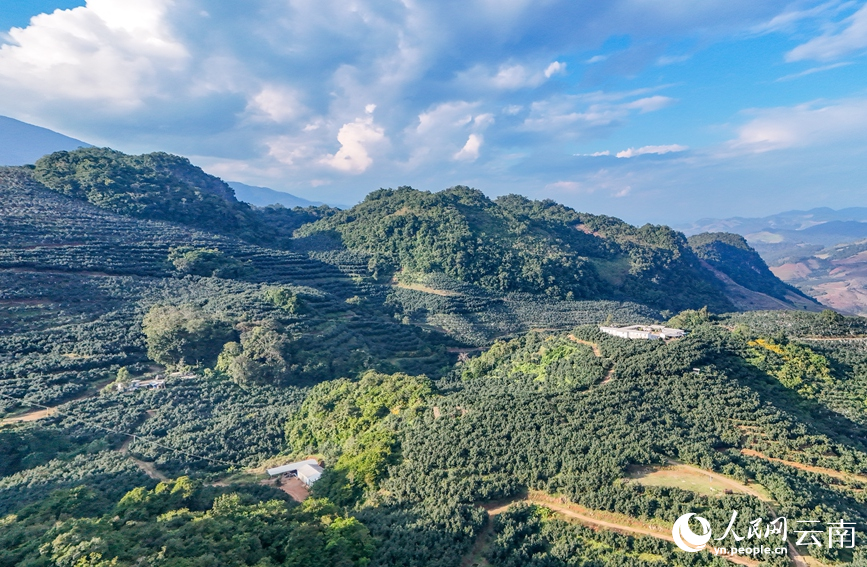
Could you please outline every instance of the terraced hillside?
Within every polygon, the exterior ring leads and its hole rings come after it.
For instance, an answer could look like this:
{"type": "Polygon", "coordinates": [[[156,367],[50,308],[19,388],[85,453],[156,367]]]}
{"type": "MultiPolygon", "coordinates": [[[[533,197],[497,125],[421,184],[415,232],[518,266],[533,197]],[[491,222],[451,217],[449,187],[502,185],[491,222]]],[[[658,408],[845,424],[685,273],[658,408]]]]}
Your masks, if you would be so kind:
{"type": "MultiPolygon", "coordinates": [[[[363,206],[349,210],[249,210],[255,223],[272,214],[270,241],[231,226],[220,232],[105,206],[106,194],[69,194],[43,185],[29,168],[5,168],[0,176],[0,565],[171,565],[291,566],[315,562],[356,567],[560,566],[683,567],[727,565],[730,559],[678,552],[665,536],[677,516],[693,510],[722,527],[737,508],[739,534],[751,518],[855,522],[859,547],[805,550],[812,565],[863,565],[867,464],[867,361],[865,320],[806,309],[713,314],[706,309],[678,313],[672,320],[690,331],[675,341],[632,341],[602,334],[596,325],[660,321],[680,306],[734,308],[733,291],[785,307],[792,297],[740,243],[716,234],[694,243],[663,227],[631,227],[619,221],[513,197],[492,202],[464,187],[433,196],[408,189],[378,192],[363,206]],[[319,459],[326,471],[307,496],[265,476],[266,467],[307,458],[319,459]],[[133,382],[161,376],[159,389],[134,389],[133,382]],[[486,254],[502,254],[502,266],[492,266],[486,254]],[[739,272],[731,258],[749,259],[739,272]]],[[[124,178],[119,194],[136,196],[135,178],[124,178]]],[[[164,196],[152,185],[146,192],[158,203],[164,196]]]]}

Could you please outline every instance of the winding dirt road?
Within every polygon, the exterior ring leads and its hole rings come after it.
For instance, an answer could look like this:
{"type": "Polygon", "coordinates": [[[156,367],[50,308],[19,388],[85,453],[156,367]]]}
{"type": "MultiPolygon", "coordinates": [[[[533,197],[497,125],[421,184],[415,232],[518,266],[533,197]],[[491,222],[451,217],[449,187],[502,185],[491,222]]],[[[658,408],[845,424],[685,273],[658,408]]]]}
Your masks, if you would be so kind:
{"type": "MultiPolygon", "coordinates": [[[[598,358],[602,358],[603,356],[599,347],[598,344],[585,340],[579,339],[572,334],[567,335],[567,337],[571,341],[591,347],[594,354],[598,358]]],[[[612,378],[614,371],[614,364],[606,373],[601,384],[609,383],[612,378]]]]}

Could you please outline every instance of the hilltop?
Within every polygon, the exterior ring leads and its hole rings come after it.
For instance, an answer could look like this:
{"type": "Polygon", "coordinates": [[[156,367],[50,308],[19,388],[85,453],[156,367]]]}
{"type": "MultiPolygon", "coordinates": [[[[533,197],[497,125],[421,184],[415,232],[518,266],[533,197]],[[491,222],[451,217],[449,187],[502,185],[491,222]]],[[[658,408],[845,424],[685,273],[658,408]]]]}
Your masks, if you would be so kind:
{"type": "Polygon", "coordinates": [[[667,226],[648,225],[636,228],[616,218],[582,213],[551,201],[531,201],[515,194],[491,200],[476,190],[460,186],[433,194],[405,187],[371,193],[361,204],[299,229],[299,235],[331,234],[348,249],[371,256],[371,263],[398,271],[398,277],[436,273],[495,292],[525,292],[563,299],[602,299],[635,301],[659,309],[678,310],[707,306],[719,312],[748,308],[816,308],[816,303],[797,290],[779,281],[755,252],[738,236],[721,233],[699,235],[692,241],[667,226]]]}

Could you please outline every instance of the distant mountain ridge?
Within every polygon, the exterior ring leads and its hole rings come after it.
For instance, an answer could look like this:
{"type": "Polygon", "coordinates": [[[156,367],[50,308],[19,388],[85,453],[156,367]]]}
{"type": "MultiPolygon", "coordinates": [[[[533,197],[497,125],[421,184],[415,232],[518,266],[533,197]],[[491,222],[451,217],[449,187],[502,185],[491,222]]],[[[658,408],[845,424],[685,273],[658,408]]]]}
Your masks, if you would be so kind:
{"type": "Polygon", "coordinates": [[[845,313],[867,315],[867,219],[867,207],[853,207],[836,210],[824,207],[803,211],[795,210],[759,218],[702,219],[688,226],[680,227],[687,233],[709,230],[724,230],[741,234],[760,255],[777,277],[827,305],[845,313]]]}
{"type": "Polygon", "coordinates": [[[81,147],[90,147],[87,143],[47,129],[4,116],[0,116],[0,165],[11,166],[33,164],[42,156],[58,151],[71,150],[81,147]]]}
{"type": "Polygon", "coordinates": [[[793,210],[763,217],[735,217],[724,219],[704,218],[688,225],[680,225],[675,227],[689,235],[705,232],[713,232],[720,231],[733,232],[745,236],[770,229],[781,230],[801,231],[821,224],[838,221],[846,221],[867,222],[867,207],[852,207],[837,210],[825,207],[803,210],[793,210]]]}
{"type": "Polygon", "coordinates": [[[248,185],[237,181],[228,181],[227,184],[235,191],[235,195],[238,200],[259,207],[263,207],[278,204],[288,208],[318,206],[326,204],[318,201],[312,201],[281,191],[274,190],[266,187],[248,185]]]}

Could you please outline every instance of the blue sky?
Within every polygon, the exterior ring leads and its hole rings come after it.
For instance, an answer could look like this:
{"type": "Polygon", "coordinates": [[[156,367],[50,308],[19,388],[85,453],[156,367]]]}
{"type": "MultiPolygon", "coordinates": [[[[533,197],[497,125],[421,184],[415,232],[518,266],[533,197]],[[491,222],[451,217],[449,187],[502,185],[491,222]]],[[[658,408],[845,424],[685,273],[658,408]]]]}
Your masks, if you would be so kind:
{"type": "Polygon", "coordinates": [[[514,192],[534,198],[551,198],[585,211],[616,215],[632,222],[683,223],[703,217],[758,216],[795,208],[865,206],[867,171],[867,7],[863,1],[802,2],[727,0],[639,0],[581,1],[477,0],[473,1],[257,0],[241,3],[200,0],[92,0],[86,3],[12,0],[0,17],[0,113],[94,143],[134,153],[159,150],[182,154],[221,178],[282,189],[309,199],[352,204],[374,188],[404,185],[435,191],[458,183],[475,186],[491,196],[514,192]]]}

